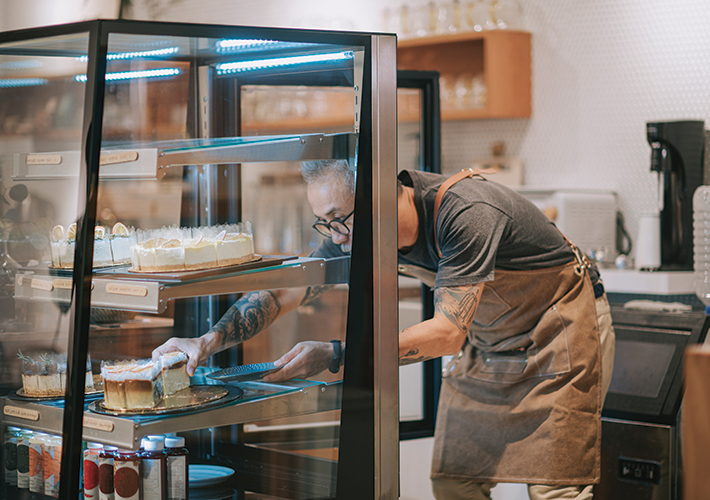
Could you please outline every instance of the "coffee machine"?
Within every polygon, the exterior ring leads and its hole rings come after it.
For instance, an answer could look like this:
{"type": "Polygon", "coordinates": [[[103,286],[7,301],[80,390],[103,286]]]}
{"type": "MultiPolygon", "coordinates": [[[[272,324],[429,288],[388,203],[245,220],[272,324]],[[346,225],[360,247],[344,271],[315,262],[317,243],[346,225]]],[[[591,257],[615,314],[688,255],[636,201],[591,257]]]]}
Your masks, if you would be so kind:
{"type": "Polygon", "coordinates": [[[647,122],[647,139],[652,149],[651,156],[651,171],[658,172],[661,249],[661,271],[693,270],[693,224],[692,199],[696,188],[704,183],[703,174],[703,161],[705,136],[704,121],[694,120],[666,122],[647,122]]]}

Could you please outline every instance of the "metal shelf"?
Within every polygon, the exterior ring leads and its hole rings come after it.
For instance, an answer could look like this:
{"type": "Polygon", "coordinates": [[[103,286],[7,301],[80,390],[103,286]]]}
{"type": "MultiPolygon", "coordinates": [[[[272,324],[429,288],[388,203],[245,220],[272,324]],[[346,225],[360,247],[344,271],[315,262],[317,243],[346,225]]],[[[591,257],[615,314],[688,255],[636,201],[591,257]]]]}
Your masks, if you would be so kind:
{"type": "MultiPolygon", "coordinates": [[[[175,415],[115,417],[85,410],[84,417],[83,437],[85,441],[99,442],[133,450],[138,449],[142,437],[153,434],[179,433],[209,427],[215,427],[309,414],[340,409],[342,382],[328,383],[300,380],[294,380],[285,383],[273,384],[262,382],[246,382],[238,385],[245,392],[241,398],[222,406],[175,415]]],[[[5,425],[22,427],[61,435],[63,422],[63,401],[56,403],[25,402],[3,396],[0,400],[5,425]]]]}
{"type": "MultiPolygon", "coordinates": [[[[202,279],[172,280],[159,279],[150,275],[128,274],[125,268],[105,270],[95,270],[92,280],[91,307],[154,313],[161,313],[165,311],[170,300],[193,297],[238,293],[269,289],[295,288],[309,286],[342,284],[349,282],[350,256],[331,259],[301,258],[284,261],[281,265],[224,274],[213,274],[202,279]]],[[[71,304],[72,280],[71,271],[44,269],[35,271],[18,272],[15,277],[15,300],[39,301],[71,304]]]]}
{"type": "MultiPolygon", "coordinates": [[[[350,160],[351,166],[356,164],[357,133],[341,133],[337,134],[316,134],[277,136],[238,137],[171,141],[148,144],[122,145],[101,149],[99,176],[101,180],[136,180],[159,179],[165,176],[169,167],[174,166],[220,164],[340,159],[350,160]]],[[[44,180],[77,177],[80,170],[80,151],[66,151],[45,153],[15,153],[12,178],[16,180],[44,180]]]]}

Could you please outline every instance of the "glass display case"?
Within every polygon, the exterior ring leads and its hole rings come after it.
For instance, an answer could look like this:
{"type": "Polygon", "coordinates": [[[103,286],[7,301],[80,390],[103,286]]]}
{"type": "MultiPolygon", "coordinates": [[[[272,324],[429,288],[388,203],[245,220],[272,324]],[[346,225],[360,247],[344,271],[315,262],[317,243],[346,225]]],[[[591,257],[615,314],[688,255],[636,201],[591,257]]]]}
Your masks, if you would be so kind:
{"type": "MultiPolygon", "coordinates": [[[[29,498],[37,493],[68,499],[109,487],[104,470],[113,470],[112,487],[124,499],[155,487],[148,436],[169,447],[184,438],[191,474],[181,480],[204,498],[338,498],[396,498],[398,494],[398,431],[396,174],[397,168],[396,39],[389,35],[241,27],[97,20],[0,34],[0,378],[4,464],[0,497],[29,498]],[[166,356],[151,360],[153,350],[173,337],[192,339],[209,331],[238,300],[286,290],[304,296],[300,306],[236,345],[213,355],[181,386],[166,356]],[[331,244],[312,227],[316,220],[299,167],[308,161],[338,161],[355,181],[351,249],[331,244]],[[336,363],[314,375],[277,382],[224,372],[227,367],[259,368],[304,342],[329,345],[340,340],[345,347],[341,369],[336,363]]],[[[168,485],[181,483],[171,468],[164,475],[168,485]]]]}

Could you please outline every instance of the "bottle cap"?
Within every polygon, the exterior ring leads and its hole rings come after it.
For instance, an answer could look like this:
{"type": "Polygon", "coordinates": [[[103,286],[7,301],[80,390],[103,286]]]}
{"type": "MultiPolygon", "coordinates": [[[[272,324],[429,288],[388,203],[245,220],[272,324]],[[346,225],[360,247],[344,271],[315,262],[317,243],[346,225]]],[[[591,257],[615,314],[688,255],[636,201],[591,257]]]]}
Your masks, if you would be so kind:
{"type": "Polygon", "coordinates": [[[163,441],[164,441],[165,437],[165,435],[149,435],[145,437],[150,440],[163,441]]]}
{"type": "Polygon", "coordinates": [[[145,440],[145,443],[144,447],[146,451],[161,451],[165,448],[164,447],[163,441],[153,440],[148,439],[150,440],[145,440]]]}
{"type": "Polygon", "coordinates": [[[90,443],[92,442],[88,443],[87,448],[92,449],[101,449],[105,446],[101,443],[90,443]]]}
{"type": "Polygon", "coordinates": [[[165,447],[168,448],[180,448],[185,446],[185,438],[183,437],[167,437],[165,440],[165,447]]]}

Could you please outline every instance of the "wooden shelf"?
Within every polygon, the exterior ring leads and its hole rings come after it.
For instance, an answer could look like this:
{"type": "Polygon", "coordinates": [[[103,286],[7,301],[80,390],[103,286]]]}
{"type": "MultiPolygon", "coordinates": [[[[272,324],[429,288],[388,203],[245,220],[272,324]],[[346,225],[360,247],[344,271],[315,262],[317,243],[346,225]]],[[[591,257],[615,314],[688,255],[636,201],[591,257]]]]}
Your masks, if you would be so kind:
{"type": "Polygon", "coordinates": [[[464,74],[482,77],[487,90],[487,106],[482,109],[442,109],[442,120],[464,120],[494,118],[529,118],[531,114],[531,34],[523,31],[503,30],[491,30],[480,32],[470,32],[452,35],[415,38],[398,41],[398,69],[407,70],[424,70],[437,71],[442,75],[458,76],[464,74]]]}

